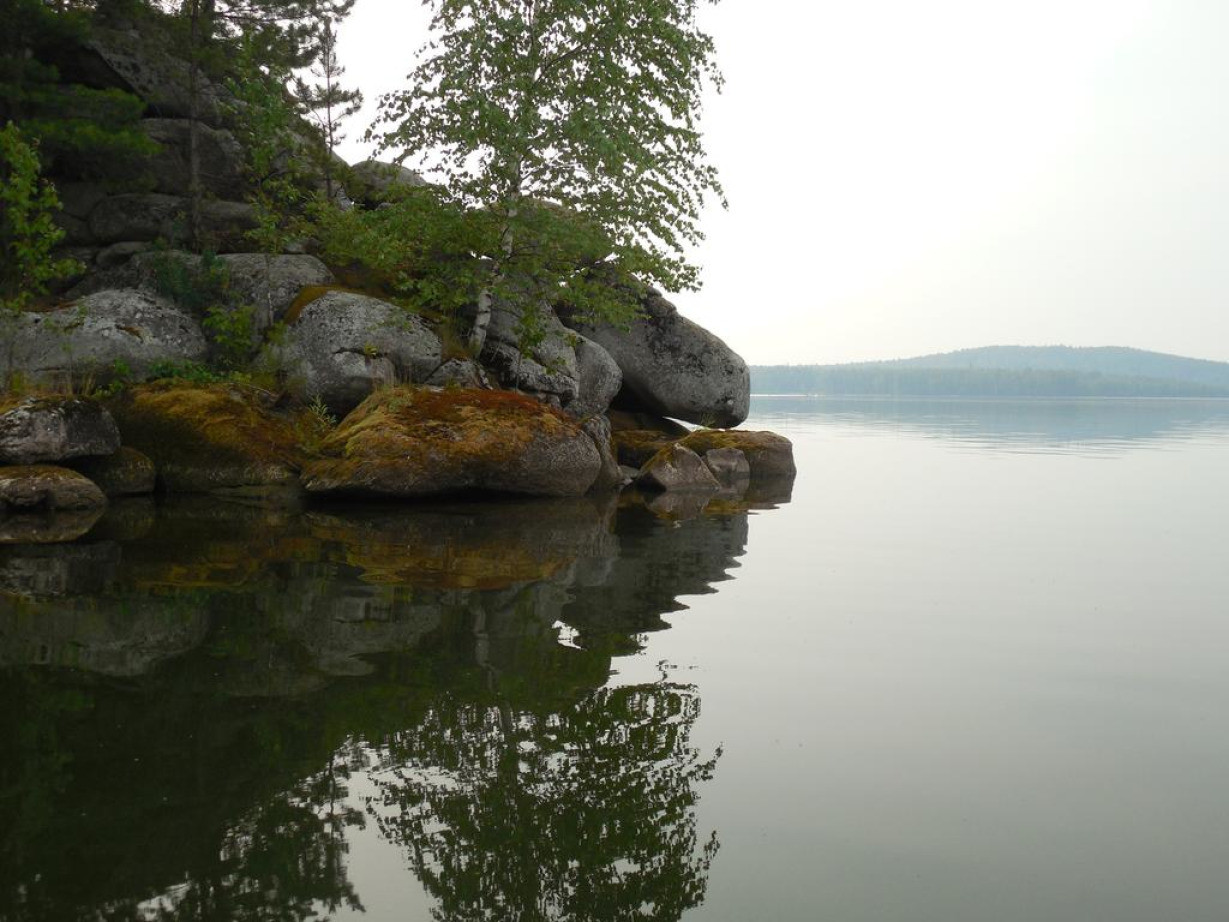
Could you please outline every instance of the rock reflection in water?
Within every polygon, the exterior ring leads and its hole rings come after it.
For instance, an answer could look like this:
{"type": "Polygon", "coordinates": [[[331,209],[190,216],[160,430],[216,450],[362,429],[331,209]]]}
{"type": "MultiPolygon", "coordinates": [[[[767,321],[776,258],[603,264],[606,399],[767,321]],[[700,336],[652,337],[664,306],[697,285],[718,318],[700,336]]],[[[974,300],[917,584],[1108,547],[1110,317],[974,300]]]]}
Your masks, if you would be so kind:
{"type": "Polygon", "coordinates": [[[404,852],[442,918],[624,918],[641,909],[647,918],[672,919],[702,899],[716,840],[696,830],[694,800],[717,760],[687,742],[701,705],[694,688],[667,683],[606,690],[613,654],[636,648],[636,635],[659,628],[679,595],[707,591],[727,574],[746,544],[746,509],[724,505],[683,521],[664,521],[645,508],[584,500],[383,511],[289,509],[198,500],[168,504],[149,522],[138,509],[99,531],[106,539],[56,547],[21,545],[0,548],[0,801],[0,918],[309,918],[363,905],[345,870],[349,831],[367,821],[404,852]],[[366,818],[346,789],[355,771],[377,779],[379,795],[366,818]],[[559,643],[560,622],[576,629],[576,645],[559,643]]]}

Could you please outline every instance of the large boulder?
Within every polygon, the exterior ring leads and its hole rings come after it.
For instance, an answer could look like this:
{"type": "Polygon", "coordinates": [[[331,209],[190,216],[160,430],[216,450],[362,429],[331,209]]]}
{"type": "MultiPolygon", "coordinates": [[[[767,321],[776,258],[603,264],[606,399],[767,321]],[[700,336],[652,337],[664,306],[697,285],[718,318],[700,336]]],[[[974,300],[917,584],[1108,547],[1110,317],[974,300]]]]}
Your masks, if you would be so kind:
{"type": "Polygon", "coordinates": [[[569,414],[581,419],[605,413],[622,387],[622,373],[614,359],[602,346],[577,334],[574,348],[578,373],[578,394],[565,408],[569,414]]]}
{"type": "MultiPolygon", "coordinates": [[[[144,169],[153,182],[153,191],[175,195],[187,195],[190,190],[190,152],[192,121],[181,118],[148,118],[141,121],[140,126],[144,133],[159,146],[159,150],[145,162],[144,169]]],[[[201,189],[212,198],[239,200],[246,192],[244,176],[244,154],[241,146],[229,130],[212,128],[198,121],[195,127],[201,189]]]]}
{"type": "Polygon", "coordinates": [[[398,383],[426,381],[443,363],[441,341],[420,318],[396,306],[371,297],[333,290],[305,306],[291,327],[279,355],[292,377],[300,377],[307,397],[323,401],[334,414],[343,415],[356,407],[376,388],[398,383]]]}
{"type": "MultiPolygon", "coordinates": [[[[97,292],[60,309],[42,313],[27,313],[21,316],[15,330],[12,357],[17,370],[35,382],[55,383],[89,375],[99,382],[113,376],[120,364],[135,378],[144,378],[155,363],[203,361],[209,346],[197,322],[162,299],[140,290],[123,289],[97,292]]],[[[0,370],[8,373],[8,351],[0,351],[0,370]]]]}
{"type": "Polygon", "coordinates": [[[98,509],[106,506],[106,497],[98,487],[81,474],[64,468],[48,465],[18,465],[0,468],[0,514],[11,513],[48,512],[98,509]]]}
{"type": "Polygon", "coordinates": [[[504,391],[421,388],[387,388],[374,394],[345,419],[323,446],[326,459],[307,464],[302,483],[310,493],[377,497],[414,498],[478,491],[549,496],[578,496],[589,490],[598,478],[603,462],[593,440],[574,419],[531,398],[504,391]]]}
{"type": "Polygon", "coordinates": [[[79,398],[28,398],[0,413],[0,464],[27,465],[62,461],[73,458],[111,455],[120,448],[119,432],[110,414],[96,401],[79,398]]]}
{"type": "Polygon", "coordinates": [[[77,77],[90,86],[119,88],[132,93],[143,100],[151,114],[169,118],[187,118],[193,115],[212,126],[220,126],[226,110],[226,94],[202,74],[197,73],[195,106],[193,105],[191,72],[187,62],[166,52],[169,45],[167,38],[155,30],[122,30],[95,27],[85,45],[85,51],[73,64],[77,77]]]}
{"type": "Polygon", "coordinates": [[[372,206],[394,199],[405,190],[424,187],[429,184],[421,175],[399,164],[370,159],[351,166],[345,188],[351,200],[372,206]]]}
{"type": "Polygon", "coordinates": [[[749,409],[750,381],[746,363],[716,336],[680,315],[675,307],[656,290],[649,288],[640,301],[643,316],[634,321],[628,330],[582,322],[577,316],[563,315],[565,324],[608,350],[623,372],[623,388],[615,405],[654,413],[699,424],[727,427],[738,425],[746,418],[749,409]]]}
{"type": "Polygon", "coordinates": [[[161,381],[129,388],[109,403],[125,444],[149,456],[157,469],[160,486],[174,492],[204,492],[227,488],[294,484],[303,461],[297,421],[273,412],[268,396],[254,389],[222,384],[195,386],[173,381],[161,381]]]}

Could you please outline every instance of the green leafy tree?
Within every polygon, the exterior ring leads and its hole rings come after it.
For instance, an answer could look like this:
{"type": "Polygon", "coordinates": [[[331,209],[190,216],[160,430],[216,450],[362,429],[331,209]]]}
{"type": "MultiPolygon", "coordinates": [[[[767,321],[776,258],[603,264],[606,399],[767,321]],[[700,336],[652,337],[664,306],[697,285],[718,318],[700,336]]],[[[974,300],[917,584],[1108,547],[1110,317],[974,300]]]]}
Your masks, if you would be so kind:
{"type": "MultiPolygon", "coordinates": [[[[698,288],[698,271],[683,258],[684,246],[702,239],[698,216],[707,197],[724,198],[715,169],[707,162],[698,125],[703,87],[708,80],[720,87],[712,40],[695,22],[700,0],[428,0],[433,9],[432,36],[411,76],[411,88],[381,99],[381,147],[401,149],[400,159],[415,155],[470,205],[490,212],[493,237],[475,240],[475,249],[484,254],[471,348],[480,352],[496,299],[518,297],[528,277],[546,299],[616,269],[674,290],[698,288]],[[559,268],[558,231],[544,231],[545,225],[558,226],[559,208],[601,234],[603,246],[587,251],[579,265],[559,268]]],[[[607,286],[605,298],[586,292],[586,307],[611,319],[630,316],[631,307],[623,286],[607,286]]]]}
{"type": "Polygon", "coordinates": [[[78,265],[75,261],[55,258],[54,249],[65,233],[54,223],[54,215],[60,206],[53,186],[41,179],[38,156],[34,147],[14,124],[8,123],[0,132],[0,256],[0,328],[5,346],[5,388],[11,390],[16,374],[16,327],[23,311],[33,299],[46,292],[49,283],[75,271],[78,265]]]}
{"type": "Polygon", "coordinates": [[[342,122],[359,111],[364,100],[361,91],[346,88],[340,83],[346,71],[337,58],[337,35],[335,23],[326,19],[318,28],[319,58],[309,72],[315,81],[311,82],[297,76],[294,81],[294,93],[299,103],[319,132],[322,140],[321,165],[325,182],[327,199],[333,202],[336,168],[334,162],[336,148],[345,137],[340,128],[342,122]]]}

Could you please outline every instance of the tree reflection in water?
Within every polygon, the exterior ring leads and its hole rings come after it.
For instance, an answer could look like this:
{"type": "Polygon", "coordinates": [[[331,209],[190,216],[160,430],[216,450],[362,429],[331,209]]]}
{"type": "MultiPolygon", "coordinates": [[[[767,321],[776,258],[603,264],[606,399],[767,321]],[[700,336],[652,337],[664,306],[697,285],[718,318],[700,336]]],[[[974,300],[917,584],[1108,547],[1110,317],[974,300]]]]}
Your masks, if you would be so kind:
{"type": "Polygon", "coordinates": [[[374,911],[347,871],[356,834],[402,848],[441,920],[674,919],[702,901],[718,839],[697,832],[696,801],[720,754],[698,752],[689,740],[701,706],[697,688],[667,681],[631,688],[606,688],[613,655],[635,651],[682,595],[712,590],[744,551],[746,509],[665,521],[646,510],[585,502],[366,514],[293,514],[201,504],[163,507],[139,529],[112,527],[108,539],[54,548],[0,547],[0,886],[0,919],[301,920],[374,911]],[[579,646],[560,645],[558,623],[571,625],[579,646]]]}
{"type": "Polygon", "coordinates": [[[369,806],[384,834],[407,847],[415,873],[438,902],[438,920],[639,919],[673,920],[703,900],[709,867],[719,845],[715,832],[699,847],[694,810],[698,783],[710,779],[720,753],[704,759],[690,744],[690,733],[701,707],[695,687],[662,682],[654,685],[599,690],[565,713],[545,714],[454,702],[433,709],[417,727],[397,734],[382,747],[378,798],[369,806]]]}

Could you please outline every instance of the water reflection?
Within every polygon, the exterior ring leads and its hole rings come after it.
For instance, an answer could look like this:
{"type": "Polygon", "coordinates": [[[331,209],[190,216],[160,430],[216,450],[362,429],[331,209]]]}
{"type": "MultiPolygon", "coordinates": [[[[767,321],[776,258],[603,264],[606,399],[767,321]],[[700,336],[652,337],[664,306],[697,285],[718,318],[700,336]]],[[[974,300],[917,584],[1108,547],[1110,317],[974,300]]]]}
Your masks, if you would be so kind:
{"type": "Polygon", "coordinates": [[[605,689],[613,656],[633,651],[682,595],[712,590],[745,551],[748,508],[721,503],[690,517],[657,513],[636,502],[559,501],[387,511],[310,510],[200,501],[116,507],[83,544],[0,546],[0,894],[2,919],[303,919],[364,910],[364,900],[347,871],[351,838],[365,827],[400,849],[441,919],[673,919],[703,899],[717,838],[697,828],[693,804],[718,760],[688,742],[701,703],[694,688],[665,680],[633,688],[605,689]],[[357,801],[351,788],[358,774],[377,792],[357,801]]]}
{"type": "Polygon", "coordinates": [[[1211,434],[1229,432],[1229,400],[1189,400],[1047,399],[1015,400],[780,397],[755,397],[752,408],[763,424],[789,432],[791,422],[822,423],[855,427],[862,433],[915,434],[954,441],[981,449],[990,448],[1012,451],[1068,451],[1082,453],[1117,452],[1203,438],[1211,434]]]}

